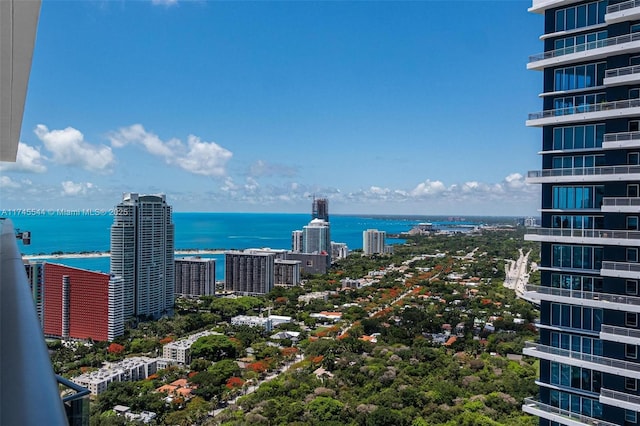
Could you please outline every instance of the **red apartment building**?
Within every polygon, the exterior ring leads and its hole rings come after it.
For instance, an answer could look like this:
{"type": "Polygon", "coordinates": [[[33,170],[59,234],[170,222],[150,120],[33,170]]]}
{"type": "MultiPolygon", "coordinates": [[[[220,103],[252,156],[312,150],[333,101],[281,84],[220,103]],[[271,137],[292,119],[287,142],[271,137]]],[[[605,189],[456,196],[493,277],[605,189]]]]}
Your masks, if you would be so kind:
{"type": "Polygon", "coordinates": [[[123,332],[123,306],[124,300],[122,279],[116,278],[108,274],[96,272],[50,263],[45,263],[43,276],[44,286],[44,300],[42,324],[45,336],[50,336],[75,339],[91,339],[95,341],[110,341],[123,332]]]}

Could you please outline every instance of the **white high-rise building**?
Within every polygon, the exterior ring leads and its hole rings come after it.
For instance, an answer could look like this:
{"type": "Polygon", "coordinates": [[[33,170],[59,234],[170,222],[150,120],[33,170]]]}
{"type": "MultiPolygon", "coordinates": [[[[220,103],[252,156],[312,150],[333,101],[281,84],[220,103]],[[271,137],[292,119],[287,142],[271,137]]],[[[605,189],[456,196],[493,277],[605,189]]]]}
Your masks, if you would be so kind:
{"type": "Polygon", "coordinates": [[[327,253],[330,255],[331,251],[330,228],[330,223],[321,219],[313,219],[310,223],[303,228],[303,253],[327,253]]]}
{"type": "Polygon", "coordinates": [[[378,254],[385,254],[385,247],[386,231],[379,231],[376,229],[369,229],[364,231],[363,232],[363,250],[365,255],[378,254]]]}
{"type": "Polygon", "coordinates": [[[298,253],[303,252],[303,231],[301,230],[296,230],[292,231],[292,248],[291,250],[298,253]]]}
{"type": "Polygon", "coordinates": [[[115,207],[114,220],[111,230],[111,274],[122,277],[124,281],[124,292],[125,296],[124,313],[125,317],[134,316],[146,316],[157,317],[173,308],[174,300],[174,225],[172,221],[172,209],[166,202],[165,195],[141,195],[134,193],[125,193],[122,202],[115,207]]]}

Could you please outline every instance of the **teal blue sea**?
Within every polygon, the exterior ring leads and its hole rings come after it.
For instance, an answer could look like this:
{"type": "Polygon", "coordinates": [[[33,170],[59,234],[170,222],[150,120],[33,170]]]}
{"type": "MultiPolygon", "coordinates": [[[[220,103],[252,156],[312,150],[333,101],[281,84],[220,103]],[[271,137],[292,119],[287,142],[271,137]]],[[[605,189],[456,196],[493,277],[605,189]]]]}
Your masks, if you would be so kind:
{"type": "MultiPolygon", "coordinates": [[[[291,232],[305,226],[311,219],[308,214],[254,213],[173,213],[175,228],[175,249],[235,249],[256,248],[291,249],[291,232]]],[[[31,245],[27,246],[20,244],[20,250],[25,254],[48,254],[59,251],[65,252],[108,251],[112,219],[110,215],[92,216],[66,216],[62,215],[40,216],[9,215],[17,229],[32,231],[31,245]]],[[[408,231],[417,223],[429,221],[444,227],[462,225],[460,222],[453,223],[447,222],[446,218],[424,217],[330,215],[332,241],[346,243],[350,250],[362,248],[362,232],[367,229],[385,230],[389,235],[408,231]]],[[[109,257],[82,259],[59,259],[55,261],[71,266],[106,272],[109,270],[109,257]]],[[[224,279],[223,255],[210,255],[217,259],[216,270],[217,279],[224,279]]],[[[400,243],[400,240],[388,239],[389,244],[400,243]]],[[[471,221],[464,224],[476,224],[471,221]]]]}

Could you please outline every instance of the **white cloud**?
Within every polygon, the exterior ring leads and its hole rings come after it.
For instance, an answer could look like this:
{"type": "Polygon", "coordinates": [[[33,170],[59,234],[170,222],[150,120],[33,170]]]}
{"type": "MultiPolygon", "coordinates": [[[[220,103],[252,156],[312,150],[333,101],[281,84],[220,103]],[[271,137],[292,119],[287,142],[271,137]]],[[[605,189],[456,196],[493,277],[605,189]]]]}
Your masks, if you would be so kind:
{"type": "Polygon", "coordinates": [[[61,184],[63,188],[61,194],[65,196],[69,196],[86,195],[90,189],[91,189],[95,186],[90,182],[82,183],[76,183],[72,181],[63,181],[61,184]]]}
{"type": "Polygon", "coordinates": [[[0,170],[7,171],[29,172],[34,173],[44,173],[47,169],[46,167],[42,162],[44,158],[41,154],[39,150],[23,142],[19,142],[16,161],[15,163],[4,162],[0,164],[0,170]]]}
{"type": "Polygon", "coordinates": [[[90,171],[104,171],[110,169],[115,160],[114,156],[110,147],[102,145],[96,146],[89,143],[84,140],[84,136],[81,132],[74,128],[70,127],[60,130],[50,130],[44,125],[40,124],[36,126],[35,133],[39,139],[43,142],[46,149],[52,153],[52,161],[58,164],[65,165],[78,166],[90,171]]]}
{"type": "Polygon", "coordinates": [[[190,135],[188,138],[188,150],[184,156],[176,158],[176,163],[184,169],[193,173],[208,176],[221,176],[225,174],[225,167],[226,163],[232,156],[231,152],[212,142],[206,142],[202,141],[196,136],[190,135]]]}
{"type": "Polygon", "coordinates": [[[443,182],[439,181],[432,181],[428,179],[426,181],[418,184],[410,193],[412,196],[419,197],[427,195],[432,195],[441,193],[447,190],[443,182]]]}
{"type": "Polygon", "coordinates": [[[120,148],[130,144],[140,144],[151,154],[164,158],[167,164],[175,165],[191,173],[208,176],[224,176],[226,172],[225,166],[232,156],[232,152],[213,142],[202,141],[199,137],[192,135],[188,137],[186,147],[179,139],[171,139],[165,142],[156,135],[146,131],[142,125],[135,124],[128,127],[122,128],[110,134],[109,138],[113,147],[120,148]]]}
{"type": "Polygon", "coordinates": [[[0,187],[5,188],[19,188],[21,185],[7,176],[0,176],[0,187]]]}
{"type": "Polygon", "coordinates": [[[519,173],[512,173],[506,177],[504,181],[506,186],[510,188],[522,188],[527,186],[524,176],[519,173]]]}

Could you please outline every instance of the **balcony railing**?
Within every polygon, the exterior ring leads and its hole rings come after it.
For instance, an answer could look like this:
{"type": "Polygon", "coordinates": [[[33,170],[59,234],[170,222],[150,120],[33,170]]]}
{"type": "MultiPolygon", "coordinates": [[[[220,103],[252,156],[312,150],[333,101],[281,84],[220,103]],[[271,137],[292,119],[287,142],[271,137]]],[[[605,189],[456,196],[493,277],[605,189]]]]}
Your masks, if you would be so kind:
{"type": "Polygon", "coordinates": [[[640,174],[640,165],[620,165],[618,166],[606,166],[577,168],[564,168],[529,171],[527,177],[530,178],[553,177],[574,176],[601,176],[633,174],[640,174]]]}
{"type": "Polygon", "coordinates": [[[634,65],[630,66],[612,69],[605,72],[605,78],[611,78],[624,76],[636,74],[640,74],[640,65],[634,65]]]}
{"type": "MultiPolygon", "coordinates": [[[[531,291],[543,295],[548,295],[575,299],[590,300],[601,302],[615,303],[625,305],[640,306],[640,297],[614,294],[576,290],[543,286],[531,285],[526,286],[527,291],[531,291]]],[[[606,304],[601,307],[606,308],[606,304]]]]}
{"type": "Polygon", "coordinates": [[[575,422],[579,422],[585,425],[596,426],[618,426],[617,424],[586,416],[546,404],[540,402],[532,398],[525,398],[523,408],[526,412],[526,407],[528,407],[551,414],[567,418],[575,422]]]}
{"type": "MultiPolygon", "coordinates": [[[[598,365],[627,371],[636,373],[640,373],[640,364],[611,358],[607,358],[600,356],[574,351],[539,344],[532,342],[525,342],[525,350],[529,349],[542,354],[548,354],[573,359],[598,365]]],[[[527,351],[527,355],[531,355],[531,351],[527,351]]]]}
{"type": "Polygon", "coordinates": [[[604,197],[602,206],[619,207],[633,207],[635,206],[640,207],[640,197],[604,197]]]}
{"type": "Polygon", "coordinates": [[[530,56],[529,58],[529,62],[534,62],[546,59],[549,59],[575,53],[601,48],[618,45],[635,41],[640,41],[640,33],[633,33],[586,43],[549,51],[530,56]]]}
{"type": "Polygon", "coordinates": [[[640,405],[640,396],[636,395],[632,395],[627,393],[601,388],[600,391],[600,396],[613,399],[620,401],[638,405],[640,405]]]}
{"type": "Polygon", "coordinates": [[[526,233],[529,235],[552,236],[563,237],[588,238],[619,239],[640,240],[640,231],[615,230],[593,229],[558,228],[528,228],[526,233]]]}
{"type": "MultiPolygon", "coordinates": [[[[527,119],[531,120],[578,114],[594,112],[606,111],[640,107],[640,99],[628,99],[616,101],[604,102],[593,104],[582,104],[569,107],[546,110],[529,114],[527,119]]],[[[640,40],[640,33],[638,33],[638,40],[640,40]]]]}
{"type": "Polygon", "coordinates": [[[608,6],[607,5],[606,14],[619,12],[625,10],[626,10],[637,7],[640,7],[640,0],[631,0],[629,1],[620,3],[608,6]]]}
{"type": "Polygon", "coordinates": [[[640,330],[636,329],[632,329],[623,327],[608,325],[603,324],[601,327],[601,333],[609,334],[613,335],[626,337],[640,339],[640,330]]]}
{"type": "Polygon", "coordinates": [[[602,269],[617,271],[622,272],[627,272],[640,273],[640,263],[617,262],[609,261],[602,261],[602,269]]]}
{"type": "Polygon", "coordinates": [[[58,392],[58,388],[29,287],[23,262],[16,243],[15,231],[10,220],[0,218],[0,348],[0,395],[0,425],[63,425],[68,424],[62,400],[58,392]]]}
{"type": "Polygon", "coordinates": [[[618,142],[631,141],[640,140],[640,132],[630,132],[610,133],[604,135],[604,142],[618,142]]]}

